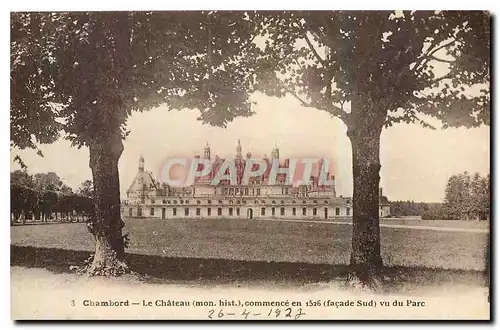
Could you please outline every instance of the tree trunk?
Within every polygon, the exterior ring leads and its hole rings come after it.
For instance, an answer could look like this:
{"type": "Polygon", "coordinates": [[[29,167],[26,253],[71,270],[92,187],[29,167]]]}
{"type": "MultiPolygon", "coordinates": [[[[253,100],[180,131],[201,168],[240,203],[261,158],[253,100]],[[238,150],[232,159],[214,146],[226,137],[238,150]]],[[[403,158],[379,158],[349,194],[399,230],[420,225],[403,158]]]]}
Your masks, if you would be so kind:
{"type": "Polygon", "coordinates": [[[351,269],[348,279],[349,285],[362,287],[376,290],[380,288],[382,273],[382,261],[380,247],[379,207],[380,157],[380,136],[383,126],[371,123],[366,120],[356,123],[355,129],[351,128],[347,131],[352,144],[353,177],[353,218],[352,247],[350,263],[351,269]]]}
{"type": "Polygon", "coordinates": [[[124,261],[124,247],[122,233],[122,229],[124,225],[120,213],[120,195],[118,165],[118,161],[123,150],[123,146],[119,130],[116,134],[95,140],[89,147],[90,155],[90,167],[92,171],[94,185],[95,201],[95,216],[91,221],[91,231],[95,238],[96,244],[96,249],[93,261],[87,272],[92,275],[117,276],[129,271],[124,261]]]}

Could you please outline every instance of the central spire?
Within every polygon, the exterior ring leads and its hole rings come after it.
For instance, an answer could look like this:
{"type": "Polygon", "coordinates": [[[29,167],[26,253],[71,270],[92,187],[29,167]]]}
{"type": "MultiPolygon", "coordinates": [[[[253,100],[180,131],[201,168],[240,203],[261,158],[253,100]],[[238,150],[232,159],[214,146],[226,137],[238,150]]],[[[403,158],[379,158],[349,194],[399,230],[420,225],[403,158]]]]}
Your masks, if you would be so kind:
{"type": "Polygon", "coordinates": [[[236,147],[237,156],[236,154],[237,159],[241,159],[242,157],[242,149],[240,139],[238,139],[237,148],[236,147]]]}

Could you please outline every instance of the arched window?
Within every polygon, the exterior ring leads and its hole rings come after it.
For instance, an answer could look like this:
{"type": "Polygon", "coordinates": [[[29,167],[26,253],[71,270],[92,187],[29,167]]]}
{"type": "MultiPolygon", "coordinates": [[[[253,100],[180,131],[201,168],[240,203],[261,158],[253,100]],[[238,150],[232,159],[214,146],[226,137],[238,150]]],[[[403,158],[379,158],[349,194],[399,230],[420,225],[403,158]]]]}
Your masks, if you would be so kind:
{"type": "Polygon", "coordinates": [[[261,215],[264,216],[265,216],[265,208],[263,208],[265,207],[261,208],[261,215]]]}
{"type": "Polygon", "coordinates": [[[282,207],[280,209],[280,215],[283,216],[285,215],[285,209],[286,208],[282,207]]]}

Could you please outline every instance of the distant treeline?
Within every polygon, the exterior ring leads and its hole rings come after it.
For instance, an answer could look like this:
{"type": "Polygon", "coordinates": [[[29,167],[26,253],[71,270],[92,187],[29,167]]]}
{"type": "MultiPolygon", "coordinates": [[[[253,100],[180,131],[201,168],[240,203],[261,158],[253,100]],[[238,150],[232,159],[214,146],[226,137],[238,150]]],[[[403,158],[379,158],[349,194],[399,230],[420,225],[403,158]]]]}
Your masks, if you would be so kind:
{"type": "Polygon", "coordinates": [[[391,207],[391,216],[397,217],[410,216],[420,216],[423,220],[428,220],[449,219],[449,218],[445,209],[444,203],[429,203],[409,201],[390,201],[391,207]]]}
{"type": "Polygon", "coordinates": [[[63,183],[59,176],[55,172],[41,173],[31,175],[25,170],[16,170],[11,173],[10,191],[11,195],[11,224],[15,222],[22,222],[38,220],[44,222],[51,220],[60,221],[85,221],[92,217],[94,212],[93,191],[92,181],[88,180],[83,182],[81,187],[75,192],[69,187],[63,183]]]}
{"type": "Polygon", "coordinates": [[[429,203],[409,201],[395,201],[391,202],[391,215],[395,217],[408,216],[420,216],[424,219],[431,220],[439,219],[452,220],[466,220],[470,219],[483,220],[489,220],[490,208],[490,174],[483,177],[477,173],[471,175],[467,172],[450,176],[445,191],[445,198],[443,203],[429,203]]]}

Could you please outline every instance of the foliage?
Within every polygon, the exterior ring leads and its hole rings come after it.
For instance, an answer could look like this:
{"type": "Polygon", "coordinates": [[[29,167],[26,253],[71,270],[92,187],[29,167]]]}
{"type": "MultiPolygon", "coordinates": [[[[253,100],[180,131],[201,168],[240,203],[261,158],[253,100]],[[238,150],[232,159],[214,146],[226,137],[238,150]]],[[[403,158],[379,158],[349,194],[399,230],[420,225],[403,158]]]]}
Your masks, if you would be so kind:
{"type": "Polygon", "coordinates": [[[64,184],[56,173],[38,173],[32,176],[26,170],[16,170],[11,173],[11,213],[15,221],[21,218],[23,222],[32,218],[45,221],[53,218],[54,214],[61,216],[61,221],[67,221],[75,216],[88,219],[94,214],[94,207],[92,199],[85,195],[72,192],[71,188],[64,184]],[[56,182],[56,186],[49,182],[56,182]]]}
{"type": "Polygon", "coordinates": [[[325,12],[278,12],[265,16],[267,27],[263,32],[266,42],[261,63],[268,70],[262,70],[261,75],[262,86],[269,95],[282,96],[289,93],[295,96],[301,104],[323,110],[343,120],[349,128],[356,123],[357,117],[364,113],[373,119],[382,120],[386,127],[398,122],[419,122],[425,126],[431,126],[420,118],[419,113],[442,119],[444,126],[476,126],[483,123],[488,124],[490,116],[489,107],[490,20],[487,12],[416,11],[395,13],[385,11],[325,12]],[[361,97],[363,104],[356,103],[361,97]]]}
{"type": "Polygon", "coordinates": [[[489,175],[483,178],[477,173],[471,176],[469,173],[465,172],[450,177],[447,184],[445,194],[445,203],[446,211],[451,219],[468,219],[472,217],[475,217],[483,220],[488,218],[490,210],[490,182],[489,175]]]}
{"type": "Polygon", "coordinates": [[[62,129],[76,146],[87,145],[100,136],[107,136],[109,128],[121,130],[123,138],[128,134],[124,129],[126,118],[134,110],[143,111],[162,104],[168,104],[170,109],[195,108],[200,111],[200,119],[204,122],[222,126],[237,116],[247,116],[251,114],[248,98],[252,76],[245,63],[255,46],[251,41],[255,27],[250,14],[239,12],[64,12],[52,13],[11,13],[11,118],[14,129],[10,141],[19,148],[33,147],[31,136],[39,143],[51,143],[62,129]],[[29,118],[28,113],[36,118],[29,118]]]}

